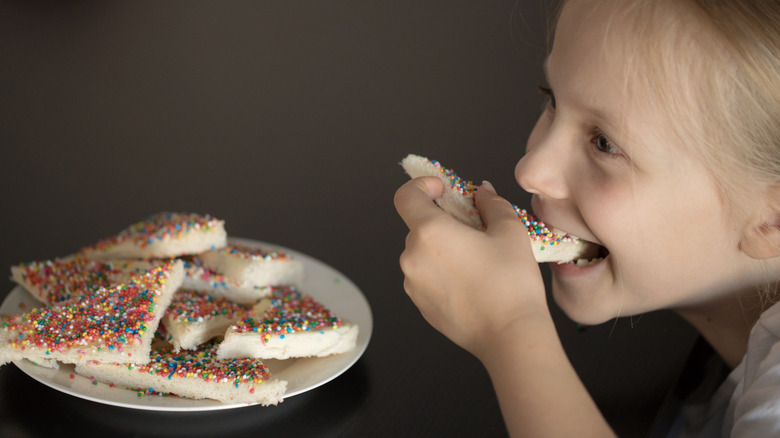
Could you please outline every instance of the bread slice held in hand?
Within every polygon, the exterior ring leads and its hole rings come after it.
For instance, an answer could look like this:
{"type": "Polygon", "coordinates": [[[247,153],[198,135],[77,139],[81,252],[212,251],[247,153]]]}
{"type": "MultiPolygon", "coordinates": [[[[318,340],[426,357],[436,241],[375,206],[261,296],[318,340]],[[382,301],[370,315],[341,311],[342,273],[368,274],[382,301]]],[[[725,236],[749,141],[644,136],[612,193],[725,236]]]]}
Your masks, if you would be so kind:
{"type": "Polygon", "coordinates": [[[89,361],[112,361],[134,363],[144,363],[149,361],[151,342],[160,320],[174,293],[180,285],[184,275],[182,262],[177,261],[162,263],[131,278],[127,283],[97,290],[52,306],[36,308],[24,314],[7,317],[0,326],[0,365],[25,358],[34,362],[58,361],[77,364],[89,361]]]}
{"type": "Polygon", "coordinates": [[[309,295],[302,293],[292,286],[274,287],[270,296],[262,300],[240,320],[228,329],[218,351],[218,357],[223,358],[251,357],[265,359],[286,359],[300,357],[320,357],[348,352],[355,348],[358,334],[358,326],[335,315],[326,307],[309,295]]]}
{"type": "MultiPolygon", "coordinates": [[[[480,188],[471,181],[461,178],[452,170],[446,168],[437,161],[416,155],[410,154],[402,160],[401,164],[406,173],[412,178],[427,176],[440,178],[444,185],[444,191],[441,197],[435,200],[436,204],[451,215],[465,224],[477,229],[485,228],[480,215],[475,205],[474,194],[480,188]]],[[[537,262],[548,262],[565,263],[577,260],[588,260],[598,257],[599,246],[586,241],[575,236],[549,229],[543,222],[525,210],[513,205],[515,211],[526,227],[531,243],[534,256],[537,262]]]]}

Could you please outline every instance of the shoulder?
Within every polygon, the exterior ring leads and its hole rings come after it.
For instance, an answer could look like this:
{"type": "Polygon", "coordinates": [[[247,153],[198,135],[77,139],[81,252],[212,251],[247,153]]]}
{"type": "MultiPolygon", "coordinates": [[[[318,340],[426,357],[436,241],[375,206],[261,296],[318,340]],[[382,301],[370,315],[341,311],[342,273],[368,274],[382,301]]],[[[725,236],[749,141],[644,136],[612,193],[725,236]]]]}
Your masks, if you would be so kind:
{"type": "Polygon", "coordinates": [[[743,373],[731,401],[725,424],[734,436],[761,434],[780,429],[780,304],[775,304],[763,313],[751,332],[746,355],[740,367],[743,373]],[[733,420],[733,425],[729,426],[729,420],[733,420]]]}
{"type": "Polygon", "coordinates": [[[766,332],[766,335],[771,335],[776,339],[780,339],[780,302],[771,306],[770,308],[763,312],[751,333],[751,341],[754,336],[762,335],[762,332],[766,332]]]}

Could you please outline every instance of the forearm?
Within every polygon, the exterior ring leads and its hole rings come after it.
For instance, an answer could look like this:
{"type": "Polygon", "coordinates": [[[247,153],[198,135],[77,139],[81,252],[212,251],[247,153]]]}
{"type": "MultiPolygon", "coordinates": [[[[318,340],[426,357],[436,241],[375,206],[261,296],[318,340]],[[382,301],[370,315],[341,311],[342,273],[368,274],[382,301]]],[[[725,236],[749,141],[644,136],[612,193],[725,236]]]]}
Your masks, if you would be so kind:
{"type": "Polygon", "coordinates": [[[491,348],[483,353],[481,359],[489,374],[495,388],[504,419],[511,436],[556,437],[568,436],[589,437],[606,437],[614,435],[571,365],[560,342],[553,322],[548,313],[518,320],[490,342],[491,348]]]}

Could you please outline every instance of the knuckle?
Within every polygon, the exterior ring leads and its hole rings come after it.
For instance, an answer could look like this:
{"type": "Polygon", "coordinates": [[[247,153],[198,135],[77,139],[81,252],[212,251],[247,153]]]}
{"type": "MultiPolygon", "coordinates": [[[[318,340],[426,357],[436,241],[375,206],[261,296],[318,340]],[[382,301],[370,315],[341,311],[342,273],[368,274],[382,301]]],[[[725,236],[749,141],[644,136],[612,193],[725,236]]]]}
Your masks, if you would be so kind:
{"type": "Polygon", "coordinates": [[[419,264],[418,259],[417,252],[407,249],[400,255],[399,260],[399,264],[402,271],[407,278],[416,276],[418,269],[419,264]]]}
{"type": "Polygon", "coordinates": [[[420,266],[424,264],[430,259],[427,255],[436,250],[439,239],[436,231],[436,227],[429,224],[423,224],[409,232],[406,239],[406,246],[399,258],[399,262],[401,269],[406,276],[414,276],[421,270],[420,266]]]}
{"type": "Polygon", "coordinates": [[[396,190],[396,191],[393,198],[394,205],[397,207],[404,205],[406,196],[406,192],[407,184],[404,184],[396,190]]]}

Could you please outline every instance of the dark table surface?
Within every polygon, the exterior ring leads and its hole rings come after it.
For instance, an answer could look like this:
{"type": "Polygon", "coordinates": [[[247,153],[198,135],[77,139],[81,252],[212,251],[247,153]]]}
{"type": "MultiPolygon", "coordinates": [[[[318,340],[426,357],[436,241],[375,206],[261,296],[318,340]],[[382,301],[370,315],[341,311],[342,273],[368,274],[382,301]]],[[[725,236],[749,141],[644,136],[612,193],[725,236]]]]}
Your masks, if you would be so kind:
{"type": "MultiPolygon", "coordinates": [[[[489,179],[505,197],[522,206],[529,200],[513,180],[513,169],[543,102],[538,92],[546,43],[546,2],[310,1],[133,2],[0,0],[0,143],[5,153],[0,177],[4,214],[0,266],[65,255],[157,211],[205,212],[224,219],[230,235],[277,243],[313,256],[347,275],[362,291],[372,307],[375,329],[366,353],[352,368],[332,382],[272,407],[251,407],[203,413],[163,413],[120,408],[73,397],[36,382],[13,365],[0,367],[0,437],[76,436],[502,436],[506,434],[493,389],[480,363],[428,326],[405,295],[398,261],[407,231],[391,205],[394,191],[406,179],[398,163],[409,152],[436,158],[472,180],[489,179]]],[[[696,335],[672,313],[654,313],[582,329],[553,308],[561,337],[573,363],[607,419],[622,436],[661,434],[667,422],[656,421],[696,335]]],[[[0,290],[3,299],[14,286],[9,279],[0,290]]]]}

